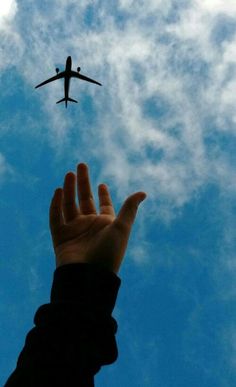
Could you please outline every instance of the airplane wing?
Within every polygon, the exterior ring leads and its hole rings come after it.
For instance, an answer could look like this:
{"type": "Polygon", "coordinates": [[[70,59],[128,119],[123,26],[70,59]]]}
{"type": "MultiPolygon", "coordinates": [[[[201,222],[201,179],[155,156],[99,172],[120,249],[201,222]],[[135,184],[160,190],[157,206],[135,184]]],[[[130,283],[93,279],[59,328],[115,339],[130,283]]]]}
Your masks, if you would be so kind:
{"type": "Polygon", "coordinates": [[[71,77],[75,77],[83,80],[86,81],[97,84],[98,85],[102,86],[102,84],[98,82],[83,75],[77,72],[73,71],[71,71],[71,77]]]}
{"type": "Polygon", "coordinates": [[[34,88],[36,88],[40,87],[48,83],[64,77],[65,71],[62,72],[51,78],[50,78],[47,80],[41,83],[34,88]]]}

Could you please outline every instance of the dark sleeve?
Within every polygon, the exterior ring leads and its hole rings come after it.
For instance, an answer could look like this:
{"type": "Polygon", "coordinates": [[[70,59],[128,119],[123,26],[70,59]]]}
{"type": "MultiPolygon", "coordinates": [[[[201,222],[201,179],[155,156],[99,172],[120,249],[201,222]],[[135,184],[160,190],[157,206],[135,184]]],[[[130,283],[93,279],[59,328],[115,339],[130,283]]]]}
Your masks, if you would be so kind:
{"type": "Polygon", "coordinates": [[[18,359],[16,368],[4,386],[7,387],[94,387],[94,376],[102,366],[113,363],[117,358],[118,354],[115,336],[117,329],[117,323],[111,316],[116,300],[121,281],[116,274],[95,264],[77,263],[60,266],[55,270],[51,293],[50,303],[41,306],[37,311],[34,317],[35,327],[27,334],[24,347],[18,359]]]}

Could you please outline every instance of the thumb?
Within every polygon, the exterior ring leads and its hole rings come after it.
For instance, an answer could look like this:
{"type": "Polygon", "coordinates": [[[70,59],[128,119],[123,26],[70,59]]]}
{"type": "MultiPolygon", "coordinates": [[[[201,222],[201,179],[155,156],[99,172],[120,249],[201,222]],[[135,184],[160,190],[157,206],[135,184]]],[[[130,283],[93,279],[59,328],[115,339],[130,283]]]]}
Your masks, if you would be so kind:
{"type": "Polygon", "coordinates": [[[119,212],[114,222],[116,226],[119,226],[130,229],[132,226],[134,222],[138,208],[139,204],[147,197],[146,193],[142,192],[137,192],[126,199],[119,212]]]}

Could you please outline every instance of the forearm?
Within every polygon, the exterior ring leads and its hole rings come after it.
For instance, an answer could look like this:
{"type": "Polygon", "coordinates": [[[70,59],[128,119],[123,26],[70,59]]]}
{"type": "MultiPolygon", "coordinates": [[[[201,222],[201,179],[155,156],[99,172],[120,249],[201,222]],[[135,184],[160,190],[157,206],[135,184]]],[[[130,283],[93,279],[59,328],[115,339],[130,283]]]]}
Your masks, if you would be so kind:
{"type": "Polygon", "coordinates": [[[91,264],[73,264],[60,267],[55,271],[50,303],[39,307],[34,319],[35,326],[27,335],[24,348],[19,357],[16,369],[9,379],[5,387],[21,386],[28,387],[55,386],[59,385],[67,387],[76,385],[89,387],[93,385],[93,377],[98,372],[102,365],[109,364],[115,361],[117,357],[117,348],[115,338],[117,325],[111,314],[114,307],[121,280],[113,273],[91,264]]]}

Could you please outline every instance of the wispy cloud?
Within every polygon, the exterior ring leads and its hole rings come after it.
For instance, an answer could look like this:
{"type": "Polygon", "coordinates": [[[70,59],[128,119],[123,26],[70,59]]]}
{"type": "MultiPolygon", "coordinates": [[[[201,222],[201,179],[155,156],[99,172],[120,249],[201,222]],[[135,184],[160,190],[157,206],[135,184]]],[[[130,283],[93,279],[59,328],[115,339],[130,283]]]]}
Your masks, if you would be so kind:
{"type": "Polygon", "coordinates": [[[17,29],[14,22],[17,15],[18,7],[16,0],[6,0],[1,4],[0,11],[0,36],[1,40],[0,47],[1,60],[0,65],[0,70],[4,70],[7,66],[11,66],[17,63],[22,56],[24,47],[24,39],[21,39],[20,33],[18,33],[17,29]]]}
{"type": "Polygon", "coordinates": [[[10,178],[11,179],[14,175],[15,174],[14,169],[7,161],[5,157],[1,152],[0,154],[0,184],[2,184],[5,180],[10,178]]]}
{"type": "MultiPolygon", "coordinates": [[[[24,55],[17,55],[17,67],[31,86],[52,75],[56,62],[64,65],[66,55],[71,54],[75,63],[80,63],[83,71],[104,83],[103,89],[81,85],[80,105],[85,91],[86,96],[92,96],[96,116],[96,136],[88,136],[87,131],[95,131],[78,106],[78,116],[72,116],[79,120],[80,140],[71,145],[71,153],[77,152],[82,142],[102,164],[102,178],[112,180],[121,196],[130,186],[134,189],[145,187],[155,207],[157,198],[162,206],[166,205],[171,209],[184,205],[206,184],[213,181],[224,190],[229,183],[235,192],[235,187],[232,183],[235,173],[226,144],[225,148],[219,147],[219,136],[226,136],[226,142],[235,141],[235,57],[236,43],[234,25],[236,21],[234,3],[217,1],[213,8],[210,1],[193,1],[189,2],[163,1],[134,2],[122,0],[113,10],[109,5],[99,2],[81,2],[75,6],[75,2],[51,2],[46,12],[43,6],[29,0],[31,15],[27,23],[23,23],[25,15],[24,8],[18,5],[16,31],[21,43],[18,47],[24,55]],[[230,17],[232,27],[230,31],[223,29],[230,17]]],[[[54,107],[54,103],[62,94],[62,83],[50,85],[39,91],[50,128],[48,134],[57,153],[63,152],[63,143],[68,141],[73,122],[59,106],[54,107]]]]}
{"type": "MultiPolygon", "coordinates": [[[[28,110],[23,133],[28,138],[27,129],[35,141],[32,148],[35,156],[44,142],[51,147],[56,174],[68,166],[68,160],[91,162],[94,184],[104,181],[111,186],[115,203],[121,203],[125,196],[136,190],[145,190],[149,196],[139,209],[135,243],[130,243],[129,258],[141,269],[153,274],[158,266],[173,269],[168,279],[173,282],[173,293],[178,295],[177,304],[187,299],[192,309],[186,319],[186,336],[183,340],[182,355],[185,361],[201,367],[208,373],[214,373],[215,364],[204,367],[205,342],[214,350],[214,337],[207,338],[208,326],[207,317],[215,316],[214,304],[218,305],[219,318],[222,304],[230,302],[235,294],[235,268],[234,205],[236,186],[235,160],[236,85],[236,1],[211,0],[121,0],[117,2],[64,0],[46,2],[24,1],[3,2],[12,5],[4,16],[0,14],[0,28],[1,76],[13,66],[24,82],[29,100],[35,96],[38,110],[37,121],[28,110]],[[204,256],[208,233],[204,245],[190,237],[189,246],[184,245],[186,254],[175,261],[178,252],[177,237],[170,241],[166,232],[162,246],[157,245],[162,236],[152,235],[164,220],[167,227],[186,204],[199,197],[210,184],[221,193],[209,216],[220,211],[223,225],[219,235],[223,238],[213,245],[218,254],[211,259],[204,256]],[[34,92],[34,86],[55,73],[55,67],[63,68],[67,55],[72,55],[74,68],[79,64],[83,73],[101,82],[102,88],[87,84],[71,82],[71,94],[80,103],[67,109],[54,103],[63,96],[63,82],[58,81],[34,92]],[[193,264],[200,272],[199,285],[196,279],[189,280],[193,264]],[[209,284],[216,288],[209,291],[209,284]]],[[[21,171],[0,153],[0,182],[11,171],[12,178],[21,180],[33,191],[40,185],[40,178],[32,176],[32,171],[21,171]]],[[[224,338],[225,350],[235,364],[235,344],[229,349],[229,342],[235,340],[235,331],[222,323],[218,334],[214,324],[217,344],[224,338]]],[[[33,258],[48,255],[47,231],[43,229],[34,248],[29,247],[33,258]],[[46,254],[41,253],[42,244],[46,254]]],[[[159,356],[158,342],[150,339],[144,347],[147,354],[146,375],[151,361],[159,356]]],[[[30,290],[35,293],[41,286],[35,259],[29,270],[30,290]]],[[[134,347],[131,358],[142,353],[135,333],[133,337],[134,347]]],[[[13,115],[7,119],[13,129],[18,118],[13,115]]],[[[145,290],[149,287],[142,274],[140,281],[145,290]]],[[[197,233],[205,221],[204,216],[199,222],[197,233]]],[[[18,135],[16,128],[12,133],[12,138],[18,135]]],[[[8,131],[1,127],[2,137],[8,131]]],[[[181,225],[176,222],[174,232],[181,225]]],[[[3,88],[1,98],[7,93],[3,88]]],[[[130,330],[130,324],[127,328],[127,338],[130,330]]],[[[143,385],[146,376],[142,374],[143,385]]]]}
{"type": "Polygon", "coordinates": [[[17,5],[16,0],[5,0],[0,9],[0,18],[1,24],[0,29],[4,28],[4,26],[6,26],[8,22],[11,22],[13,18],[14,18],[17,11],[17,5]]]}
{"type": "MultiPolygon", "coordinates": [[[[159,212],[163,219],[172,218],[174,208],[180,208],[209,183],[217,184],[223,190],[230,190],[235,195],[235,169],[232,163],[232,153],[228,153],[228,144],[235,141],[235,101],[236,70],[235,59],[236,41],[234,28],[227,29],[229,17],[232,22],[236,16],[234,3],[217,1],[213,8],[211,1],[169,2],[156,1],[136,2],[122,0],[113,8],[102,2],[81,2],[75,6],[75,1],[51,3],[47,7],[28,0],[31,11],[25,24],[25,7],[19,5],[14,25],[14,35],[18,40],[16,47],[7,45],[3,47],[8,63],[14,55],[17,68],[31,86],[52,75],[56,62],[64,65],[66,55],[71,54],[75,62],[79,61],[84,72],[103,82],[103,88],[87,87],[81,84],[80,104],[72,120],[62,107],[53,105],[62,94],[62,83],[52,84],[38,91],[48,124],[48,137],[58,157],[64,157],[63,152],[77,154],[82,145],[91,151],[86,155],[97,159],[102,165],[102,179],[108,179],[115,185],[117,194],[121,197],[129,189],[146,189],[155,210],[158,197],[159,212]],[[81,108],[85,96],[91,96],[96,120],[91,124],[81,108]],[[78,120],[79,139],[70,143],[70,135],[73,131],[74,118],[78,120]],[[96,125],[96,136],[89,136],[94,125],[96,125]]],[[[78,86],[73,84],[74,93],[78,86]]]]}

